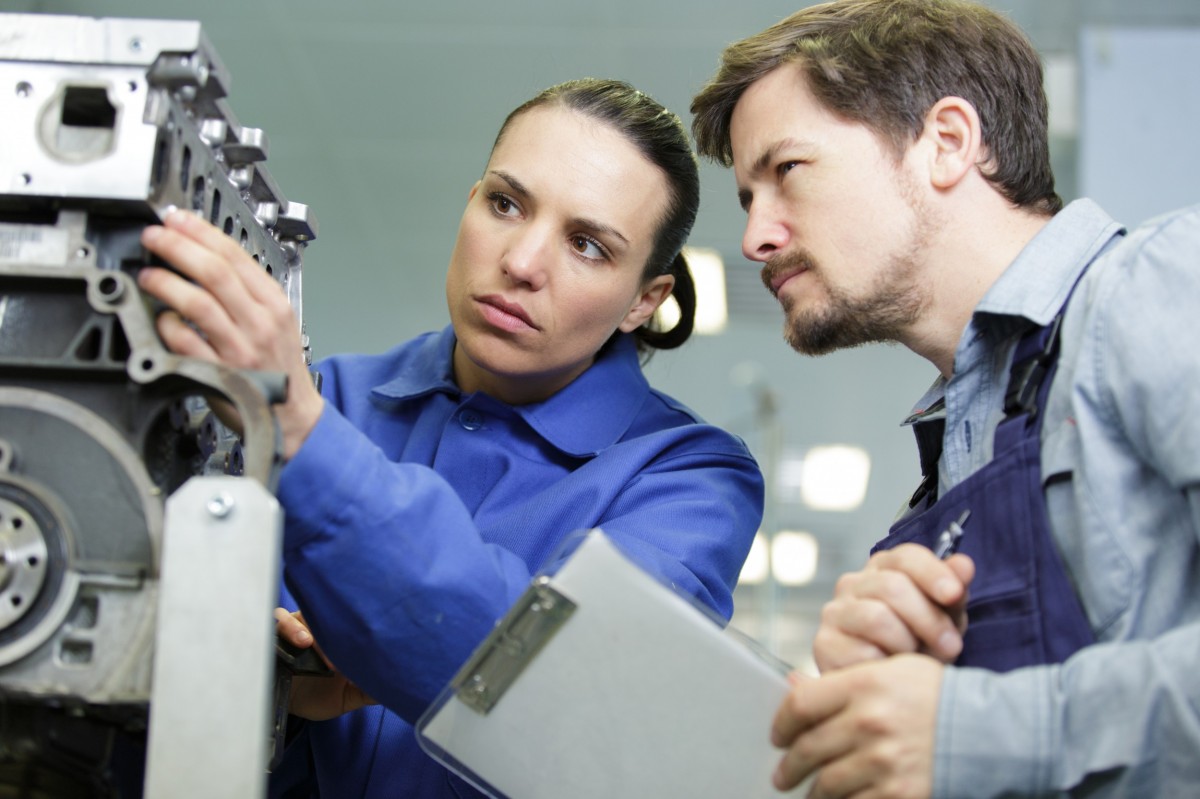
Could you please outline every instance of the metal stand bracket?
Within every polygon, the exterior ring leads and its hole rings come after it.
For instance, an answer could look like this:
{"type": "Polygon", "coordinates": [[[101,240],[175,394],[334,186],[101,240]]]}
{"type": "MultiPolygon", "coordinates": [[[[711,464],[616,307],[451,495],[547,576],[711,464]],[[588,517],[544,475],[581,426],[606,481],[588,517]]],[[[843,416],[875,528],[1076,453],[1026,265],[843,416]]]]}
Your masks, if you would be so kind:
{"type": "Polygon", "coordinates": [[[162,576],[150,710],[145,799],[252,799],[265,795],[273,697],[274,629],[272,610],[277,605],[283,513],[276,499],[254,479],[217,476],[192,478],[168,499],[163,545],[162,576]]]}

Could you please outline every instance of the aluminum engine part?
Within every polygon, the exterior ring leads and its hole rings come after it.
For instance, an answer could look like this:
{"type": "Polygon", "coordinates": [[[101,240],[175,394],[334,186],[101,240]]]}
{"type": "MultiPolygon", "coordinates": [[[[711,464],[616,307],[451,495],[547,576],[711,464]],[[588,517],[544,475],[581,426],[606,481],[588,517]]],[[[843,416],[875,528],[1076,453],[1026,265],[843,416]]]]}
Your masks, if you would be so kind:
{"type": "MultiPolygon", "coordinates": [[[[306,206],[286,200],[265,168],[268,141],[262,131],[240,125],[225,102],[230,78],[197,22],[113,19],[0,13],[0,714],[0,764],[46,748],[44,737],[75,741],[74,750],[105,749],[86,740],[98,723],[143,727],[150,695],[165,500],[192,476],[243,475],[274,489],[281,455],[270,403],[284,397],[283,375],[245,373],[174,355],[163,347],[154,329],[155,302],[139,292],[134,277],[139,267],[156,262],[139,244],[140,231],[177,207],[197,212],[231,235],[284,288],[303,330],[300,280],[303,250],[316,234],[317,222],[306,206]],[[220,423],[208,398],[223,398],[241,417],[240,435],[220,423]]],[[[72,752],[64,759],[87,763],[90,756],[72,752]]]]}

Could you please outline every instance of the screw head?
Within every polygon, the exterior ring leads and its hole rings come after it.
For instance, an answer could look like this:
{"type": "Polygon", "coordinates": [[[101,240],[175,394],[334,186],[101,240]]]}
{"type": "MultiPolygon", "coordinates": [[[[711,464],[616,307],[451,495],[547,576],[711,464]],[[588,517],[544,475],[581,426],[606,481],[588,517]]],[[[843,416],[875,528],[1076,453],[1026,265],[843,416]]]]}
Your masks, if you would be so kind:
{"type": "Polygon", "coordinates": [[[235,504],[234,498],[226,492],[222,492],[208,499],[206,508],[210,515],[216,518],[226,518],[232,511],[235,504]]]}

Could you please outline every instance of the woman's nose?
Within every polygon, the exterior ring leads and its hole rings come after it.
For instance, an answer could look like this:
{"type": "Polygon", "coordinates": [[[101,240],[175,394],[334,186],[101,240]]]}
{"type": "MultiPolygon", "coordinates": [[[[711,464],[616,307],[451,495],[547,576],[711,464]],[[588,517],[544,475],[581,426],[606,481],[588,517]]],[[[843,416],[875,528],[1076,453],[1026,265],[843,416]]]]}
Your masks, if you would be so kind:
{"type": "Polygon", "coordinates": [[[525,285],[532,289],[537,290],[545,284],[548,268],[553,255],[550,245],[550,236],[544,231],[540,231],[534,226],[528,226],[513,236],[502,260],[502,268],[511,281],[517,284],[525,285]]]}

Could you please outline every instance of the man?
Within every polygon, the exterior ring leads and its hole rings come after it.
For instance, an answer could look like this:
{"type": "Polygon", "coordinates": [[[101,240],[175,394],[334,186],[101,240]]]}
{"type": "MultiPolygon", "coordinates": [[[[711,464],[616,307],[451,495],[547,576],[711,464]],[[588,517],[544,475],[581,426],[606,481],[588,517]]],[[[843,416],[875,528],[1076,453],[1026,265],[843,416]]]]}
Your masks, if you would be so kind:
{"type": "Polygon", "coordinates": [[[785,752],[774,780],[784,790],[810,778],[820,796],[1191,795],[1200,776],[1200,542],[1200,364],[1191,317],[1200,306],[1200,208],[1170,214],[1128,234],[1090,200],[1061,207],[1049,166],[1045,100],[1038,54],[1017,27],[985,7],[952,0],[850,0],[808,8],[725,50],[718,72],[692,103],[699,152],[732,168],[747,219],[743,248],[785,310],[787,341],[801,353],[815,355],[876,341],[898,341],[929,360],[940,374],[911,417],[926,479],[862,571],[841,578],[813,643],[820,678],[797,677],[771,732],[785,752]]]}

